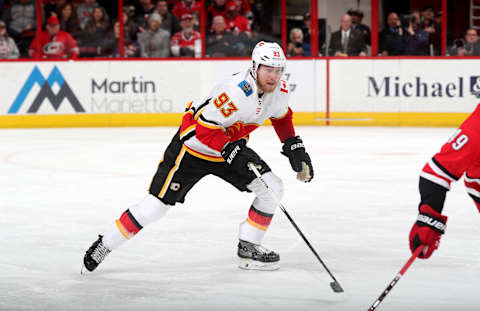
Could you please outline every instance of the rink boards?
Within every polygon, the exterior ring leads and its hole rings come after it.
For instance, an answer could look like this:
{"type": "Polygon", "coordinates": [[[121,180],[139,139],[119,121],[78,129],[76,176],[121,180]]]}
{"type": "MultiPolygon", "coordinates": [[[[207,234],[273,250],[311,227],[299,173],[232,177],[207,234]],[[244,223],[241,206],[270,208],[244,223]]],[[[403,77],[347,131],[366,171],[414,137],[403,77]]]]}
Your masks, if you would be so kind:
{"type": "MultiPolygon", "coordinates": [[[[0,62],[0,93],[2,97],[0,104],[0,128],[25,127],[168,126],[177,126],[187,103],[193,99],[200,99],[208,93],[213,84],[249,66],[250,62],[246,60],[189,60],[185,61],[165,60],[103,61],[26,62],[0,62]]],[[[289,60],[284,78],[290,88],[292,108],[295,112],[294,122],[298,125],[371,125],[394,126],[457,126],[477,105],[480,94],[480,73],[476,72],[480,59],[347,59],[332,58],[328,59],[289,60]]]]}

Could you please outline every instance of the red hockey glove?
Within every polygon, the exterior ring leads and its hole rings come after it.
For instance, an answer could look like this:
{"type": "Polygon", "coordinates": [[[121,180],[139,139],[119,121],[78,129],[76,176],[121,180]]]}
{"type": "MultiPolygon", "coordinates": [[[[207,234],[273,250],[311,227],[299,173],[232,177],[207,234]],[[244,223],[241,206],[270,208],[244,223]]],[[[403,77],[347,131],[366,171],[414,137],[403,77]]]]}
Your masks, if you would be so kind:
{"type": "Polygon", "coordinates": [[[430,257],[434,251],[438,248],[441,236],[441,235],[445,233],[446,225],[448,217],[440,214],[428,205],[424,204],[420,208],[418,217],[410,232],[409,239],[409,245],[412,253],[423,244],[425,249],[420,253],[419,258],[426,259],[430,257]]]}

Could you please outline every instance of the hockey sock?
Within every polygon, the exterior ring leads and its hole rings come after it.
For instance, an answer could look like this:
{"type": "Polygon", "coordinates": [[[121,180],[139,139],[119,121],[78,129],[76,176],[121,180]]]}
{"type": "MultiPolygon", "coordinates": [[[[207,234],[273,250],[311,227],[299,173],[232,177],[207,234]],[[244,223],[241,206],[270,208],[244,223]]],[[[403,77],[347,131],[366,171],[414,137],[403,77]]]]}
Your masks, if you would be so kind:
{"type": "Polygon", "coordinates": [[[149,194],[139,203],[126,210],[110,229],[109,231],[105,233],[103,240],[105,245],[108,249],[112,250],[121,245],[121,244],[135,235],[146,225],[159,219],[164,216],[170,207],[162,202],[157,198],[150,194],[149,194]]]}
{"type": "Polygon", "coordinates": [[[241,240],[248,241],[255,244],[260,244],[265,234],[272,219],[274,214],[265,213],[257,209],[252,205],[250,208],[247,219],[241,223],[240,228],[240,232],[239,237],[241,240]]]}

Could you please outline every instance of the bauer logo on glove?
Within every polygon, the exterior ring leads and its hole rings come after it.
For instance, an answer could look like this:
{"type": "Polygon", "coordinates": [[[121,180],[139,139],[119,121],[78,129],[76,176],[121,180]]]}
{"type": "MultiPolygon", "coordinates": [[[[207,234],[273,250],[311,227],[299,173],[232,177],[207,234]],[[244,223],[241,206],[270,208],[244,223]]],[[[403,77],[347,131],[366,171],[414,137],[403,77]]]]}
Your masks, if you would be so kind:
{"type": "Polygon", "coordinates": [[[289,158],[289,161],[293,170],[297,173],[297,179],[303,182],[310,182],[314,175],[313,168],[310,157],[306,151],[303,142],[298,135],[297,136],[286,139],[282,148],[282,154],[289,158]]]}

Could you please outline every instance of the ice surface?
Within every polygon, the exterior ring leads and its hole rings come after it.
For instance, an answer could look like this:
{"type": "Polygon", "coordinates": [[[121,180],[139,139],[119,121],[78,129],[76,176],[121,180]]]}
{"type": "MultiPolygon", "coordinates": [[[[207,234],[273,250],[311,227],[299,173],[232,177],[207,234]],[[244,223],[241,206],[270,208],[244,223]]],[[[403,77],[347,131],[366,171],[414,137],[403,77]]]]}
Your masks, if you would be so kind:
{"type": "MultiPolygon", "coordinates": [[[[188,194],[186,203],[175,208],[163,219],[147,227],[137,236],[110,254],[97,271],[87,276],[79,275],[83,254],[90,245],[126,208],[143,198],[164,149],[177,128],[133,128],[1,130],[0,138],[0,310],[317,310],[367,310],[410,256],[407,239],[409,229],[416,217],[418,200],[418,175],[425,162],[437,151],[455,129],[440,128],[297,127],[297,133],[301,135],[314,162],[315,178],[309,185],[298,182],[286,159],[279,153],[280,145],[272,128],[266,127],[253,132],[250,144],[285,182],[284,205],[344,288],[345,294],[335,294],[329,287],[330,278],[279,209],[263,244],[281,253],[281,269],[273,272],[244,271],[237,268],[236,248],[238,225],[245,218],[252,199],[252,194],[238,192],[233,187],[214,177],[206,177],[188,194]]],[[[448,228],[438,251],[427,261],[417,260],[377,310],[479,310],[478,282],[480,278],[480,220],[476,209],[459,181],[448,196],[444,213],[449,216],[448,228]]]]}

